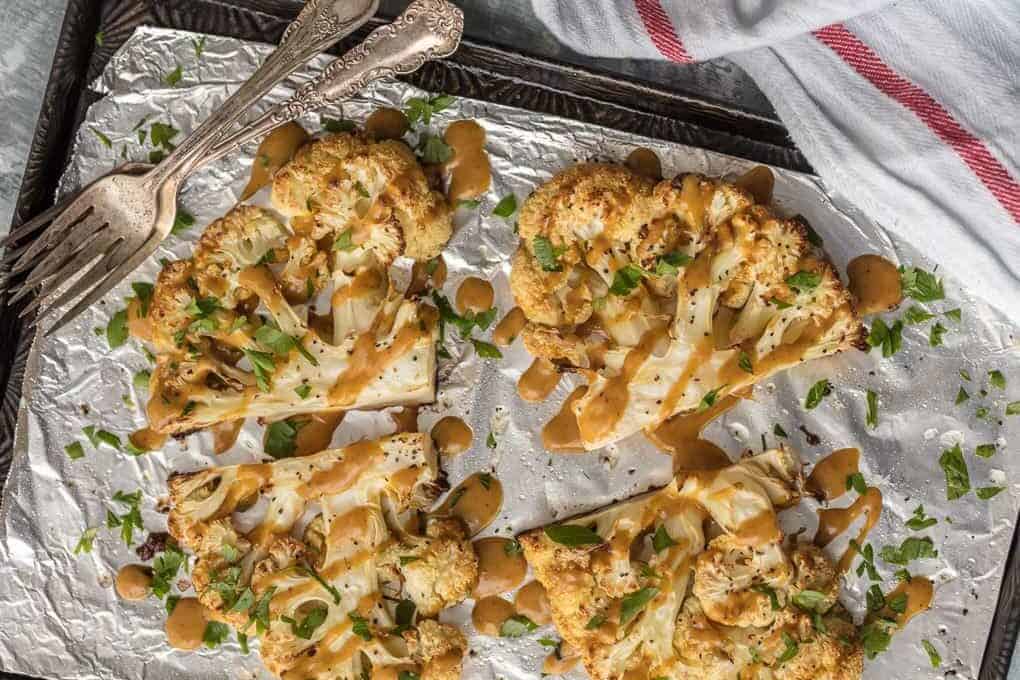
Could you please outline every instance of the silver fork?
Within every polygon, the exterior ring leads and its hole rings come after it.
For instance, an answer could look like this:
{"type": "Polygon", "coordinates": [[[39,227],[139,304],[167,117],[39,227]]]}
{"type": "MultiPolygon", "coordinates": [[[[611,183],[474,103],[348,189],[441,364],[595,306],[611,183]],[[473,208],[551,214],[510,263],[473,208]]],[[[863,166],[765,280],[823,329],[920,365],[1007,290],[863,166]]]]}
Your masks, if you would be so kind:
{"type": "Polygon", "coordinates": [[[41,306],[49,306],[39,318],[84,292],[89,293],[83,304],[54,327],[53,331],[104,294],[153,252],[169,231],[175,219],[177,189],[219,137],[243,116],[255,102],[314,57],[365,23],[377,11],[379,0],[309,0],[285,33],[279,46],[246,82],[155,168],[132,163],[87,185],[82,191],[14,230],[2,243],[9,246],[49,223],[44,232],[27,245],[9,250],[4,259],[14,261],[7,278],[32,270],[10,300],[12,304],[42,285],[39,295],[20,312],[22,317],[41,306]],[[80,273],[73,286],[55,300],[56,289],[80,273]]]}

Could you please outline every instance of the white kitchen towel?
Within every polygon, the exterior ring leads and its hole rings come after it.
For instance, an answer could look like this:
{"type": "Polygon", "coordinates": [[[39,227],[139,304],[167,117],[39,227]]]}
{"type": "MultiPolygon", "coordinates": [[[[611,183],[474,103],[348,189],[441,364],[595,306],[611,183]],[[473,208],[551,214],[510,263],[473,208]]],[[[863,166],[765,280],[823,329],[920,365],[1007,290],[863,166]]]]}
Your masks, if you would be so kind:
{"type": "Polygon", "coordinates": [[[687,63],[725,55],[748,72],[772,103],[799,148],[827,184],[842,193],[884,227],[915,244],[939,264],[1013,319],[1020,320],[1020,4],[1014,0],[838,0],[532,0],[536,13],[561,40],[579,52],[606,57],[655,58],[687,63]]]}

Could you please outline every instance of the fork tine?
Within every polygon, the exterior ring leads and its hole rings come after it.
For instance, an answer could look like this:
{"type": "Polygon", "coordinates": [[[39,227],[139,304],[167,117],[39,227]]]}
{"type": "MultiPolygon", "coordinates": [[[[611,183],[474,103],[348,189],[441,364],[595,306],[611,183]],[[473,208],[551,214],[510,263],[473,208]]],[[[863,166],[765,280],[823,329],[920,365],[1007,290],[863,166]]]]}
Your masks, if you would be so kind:
{"type": "Polygon", "coordinates": [[[77,223],[87,215],[88,210],[77,210],[77,199],[57,216],[42,234],[32,242],[28,250],[24,252],[12,266],[10,274],[15,275],[32,267],[35,260],[42,252],[54,244],[60,235],[64,235],[68,227],[77,223]]]}
{"type": "Polygon", "coordinates": [[[88,265],[98,257],[109,251],[124,239],[111,230],[106,230],[97,234],[97,238],[75,254],[70,260],[54,273],[47,276],[45,282],[40,282],[42,287],[40,298],[50,297],[66,282],[76,278],[86,270],[88,265]]]}
{"type": "Polygon", "coordinates": [[[58,291],[55,289],[40,295],[31,301],[18,315],[23,318],[36,309],[45,305],[47,310],[43,315],[48,314],[50,310],[59,308],[76,298],[84,291],[89,289],[103,278],[112,268],[112,263],[121,255],[120,250],[123,240],[117,239],[104,252],[100,253],[101,257],[79,277],[63,292],[57,295],[58,291]]]}
{"type": "MultiPolygon", "coordinates": [[[[66,313],[52,326],[44,334],[48,337],[61,328],[78,315],[83,310],[91,305],[112,289],[154,252],[163,239],[162,235],[158,231],[154,231],[150,236],[132,255],[109,274],[94,288],[89,292],[70,310],[66,313]]],[[[111,252],[108,256],[112,257],[115,253],[119,256],[124,244],[111,252]]],[[[54,307],[50,307],[43,314],[47,315],[54,307]]]]}
{"type": "MultiPolygon", "coordinates": [[[[33,232],[44,224],[49,222],[71,202],[78,195],[76,194],[64,199],[18,227],[14,229],[5,237],[0,242],[0,247],[6,248],[12,244],[18,241],[24,236],[33,232]]],[[[7,259],[6,252],[3,259],[7,259]]]]}
{"type": "Polygon", "coordinates": [[[34,287],[57,272],[78,253],[84,251],[94,251],[94,244],[101,242],[89,239],[98,235],[107,223],[104,216],[92,211],[79,223],[34,267],[22,286],[28,288],[34,287]]]}

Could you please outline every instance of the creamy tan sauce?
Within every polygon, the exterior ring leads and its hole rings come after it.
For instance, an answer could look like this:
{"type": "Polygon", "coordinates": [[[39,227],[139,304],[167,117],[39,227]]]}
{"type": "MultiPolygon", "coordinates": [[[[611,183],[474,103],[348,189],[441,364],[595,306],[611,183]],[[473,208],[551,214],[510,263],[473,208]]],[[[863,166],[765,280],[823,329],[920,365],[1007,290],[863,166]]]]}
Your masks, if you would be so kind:
{"type": "Polygon", "coordinates": [[[747,191],[752,195],[756,203],[764,205],[771,203],[775,181],[773,172],[768,167],[762,166],[756,166],[739,177],[734,181],[734,185],[747,191]]]}
{"type": "Polygon", "coordinates": [[[416,406],[407,406],[390,412],[390,417],[394,423],[395,427],[395,433],[405,433],[418,432],[418,418],[419,408],[416,406]]]}
{"type": "Polygon", "coordinates": [[[860,451],[855,448],[845,448],[834,451],[816,464],[807,480],[807,489],[814,495],[825,500],[832,500],[840,497],[846,493],[846,486],[847,478],[859,471],[859,465],[860,451]]]}
{"type": "Polygon", "coordinates": [[[484,148],[486,137],[485,129],[473,120],[460,120],[449,125],[444,134],[444,141],[453,149],[453,155],[445,165],[445,169],[450,173],[450,181],[448,196],[452,202],[475,198],[485,193],[491,185],[491,166],[489,157],[484,148]]]}
{"type": "Polygon", "coordinates": [[[376,440],[355,443],[345,448],[342,460],[336,462],[328,469],[315,472],[309,481],[298,490],[305,499],[317,498],[323,495],[335,495],[347,490],[356,484],[359,478],[374,466],[382,462],[384,455],[383,449],[376,440]]]}
{"type": "Polygon", "coordinates": [[[218,455],[224,453],[233,447],[237,439],[244,422],[242,418],[222,422],[212,425],[209,429],[213,437],[213,442],[214,454],[218,455]]]}
{"type": "Polygon", "coordinates": [[[334,432],[343,420],[345,413],[341,412],[318,412],[313,414],[294,416],[289,420],[294,424],[299,426],[294,440],[295,446],[294,456],[304,456],[320,452],[329,448],[334,432]]]}
{"type": "Polygon", "coordinates": [[[514,307],[509,311],[497,325],[494,330],[492,335],[492,339],[495,344],[502,346],[509,346],[520,334],[527,323],[527,319],[520,307],[514,307]]]}
{"type": "Polygon", "coordinates": [[[545,587],[539,581],[530,581],[519,589],[515,596],[514,605],[517,612],[526,616],[539,625],[544,625],[552,622],[551,607],[545,587]]]}
{"type": "Polygon", "coordinates": [[[643,147],[639,147],[630,152],[625,162],[626,166],[637,174],[651,179],[658,180],[662,178],[662,171],[661,162],[658,156],[653,150],[643,147]]]}
{"type": "Polygon", "coordinates": [[[301,126],[293,122],[281,126],[270,132],[260,144],[253,160],[250,178],[240,197],[240,201],[245,201],[270,182],[276,171],[292,159],[297,150],[308,141],[309,135],[301,126]]]}
{"type": "Polygon", "coordinates": [[[458,311],[462,314],[470,311],[477,314],[487,311],[493,306],[494,298],[494,291],[492,286],[488,281],[475,277],[468,277],[460,285],[456,294],[455,303],[458,311]]]}
{"type": "Polygon", "coordinates": [[[409,123],[405,114],[399,110],[387,107],[382,107],[372,112],[367,119],[364,126],[366,134],[378,140],[389,139],[401,139],[409,129],[409,123]]]}
{"type": "MultiPolygon", "coordinates": [[[[552,676],[565,674],[574,669],[578,664],[580,660],[580,656],[575,653],[569,657],[562,649],[559,655],[555,652],[551,653],[544,659],[542,670],[543,675],[552,676]]],[[[563,643],[562,647],[566,647],[566,643],[563,643]]]]}
{"type": "Polygon", "coordinates": [[[431,431],[431,436],[438,450],[444,458],[452,458],[470,449],[473,438],[473,433],[470,427],[460,418],[453,416],[447,416],[436,422],[431,431]]]}
{"type": "Polygon", "coordinates": [[[903,581],[892,591],[885,596],[887,602],[901,594],[905,594],[907,598],[906,608],[901,614],[887,608],[882,612],[883,616],[894,619],[901,628],[917,615],[929,609],[933,598],[933,584],[929,579],[919,576],[913,576],[907,581],[903,581]]]}
{"type": "Polygon", "coordinates": [[[165,628],[169,644],[176,649],[187,650],[195,650],[203,644],[203,638],[206,626],[209,620],[202,604],[196,598],[181,598],[166,621],[165,628]]]}
{"type": "MultiPolygon", "coordinates": [[[[862,544],[870,531],[880,519],[882,504],[882,494],[876,487],[869,487],[864,495],[859,496],[848,508],[830,508],[818,510],[819,524],[814,543],[824,548],[837,537],[850,528],[859,517],[864,516],[864,521],[855,539],[858,544],[862,544]]],[[[853,548],[848,548],[841,557],[837,566],[841,572],[846,572],[858,554],[853,548]]]]}
{"type": "Polygon", "coordinates": [[[495,518],[501,508],[503,497],[502,486],[498,479],[486,473],[477,473],[472,475],[451,491],[442,505],[436,512],[442,515],[451,515],[460,518],[467,527],[470,535],[475,535],[495,518]]]}
{"type": "Polygon", "coordinates": [[[559,411],[542,429],[542,439],[543,445],[546,450],[563,453],[576,453],[585,451],[573,406],[576,401],[583,397],[588,387],[583,385],[578,387],[570,394],[561,407],[559,411]]]}
{"type": "Polygon", "coordinates": [[[515,544],[511,540],[498,537],[487,537],[474,542],[473,546],[478,559],[478,582],[472,594],[477,599],[509,592],[523,582],[527,569],[527,564],[522,554],[518,552],[514,554],[512,549],[515,544]]]}
{"type": "Polygon", "coordinates": [[[128,304],[126,312],[129,334],[133,337],[142,341],[151,343],[155,341],[155,334],[150,315],[141,316],[141,302],[137,297],[131,299],[128,304]]]}
{"type": "Polygon", "coordinates": [[[903,300],[900,275],[897,266],[878,255],[866,254],[852,259],[846,268],[849,281],[849,288],[855,299],[857,311],[862,314],[873,314],[888,311],[897,307],[903,300]]]}
{"type": "Polygon", "coordinates": [[[518,382],[518,393],[524,401],[537,402],[544,401],[554,390],[559,383],[561,374],[555,365],[547,359],[539,357],[534,360],[529,367],[521,376],[518,382]]]}
{"type": "Polygon", "coordinates": [[[115,581],[115,589],[119,596],[125,600],[134,601],[142,600],[146,598],[153,581],[153,572],[148,566],[136,564],[129,564],[124,566],[118,571],[115,581]]]}
{"type": "Polygon", "coordinates": [[[152,451],[160,449],[165,443],[168,435],[157,432],[150,427],[146,427],[129,434],[129,441],[138,449],[144,451],[152,451]]]}
{"type": "Polygon", "coordinates": [[[515,614],[512,604],[504,599],[496,596],[491,596],[480,599],[476,602],[472,611],[472,622],[477,631],[483,635],[498,637],[502,626],[505,621],[515,614]]]}
{"type": "Polygon", "coordinates": [[[712,421],[734,407],[740,400],[739,396],[731,394],[719,400],[712,406],[701,412],[678,414],[666,420],[655,429],[647,433],[648,438],[657,446],[673,455],[674,471],[685,470],[710,470],[729,466],[732,462],[726,452],[713,443],[700,437],[701,432],[712,421]]]}

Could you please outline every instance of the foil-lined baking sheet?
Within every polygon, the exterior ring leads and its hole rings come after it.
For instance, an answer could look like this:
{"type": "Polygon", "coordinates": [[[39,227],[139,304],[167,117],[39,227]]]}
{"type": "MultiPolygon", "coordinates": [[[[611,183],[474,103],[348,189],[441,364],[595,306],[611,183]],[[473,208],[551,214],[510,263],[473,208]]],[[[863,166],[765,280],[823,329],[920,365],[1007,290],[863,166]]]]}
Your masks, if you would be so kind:
{"type": "MultiPolygon", "coordinates": [[[[262,429],[249,420],[232,451],[213,460],[210,435],[196,434],[141,457],[87,445],[81,428],[94,424],[122,437],[145,425],[145,392],[132,386],[132,375],[149,364],[134,340],[111,352],[101,331],[131,293],[130,281],[153,281],[163,258],[186,258],[205,225],[232,208],[249,173],[254,148],[198,172],[185,186],[180,203],[197,218],[191,231],[170,238],[124,284],[54,337],[37,339],[29,360],[12,469],[0,511],[0,668],[46,677],[109,678],[227,678],[267,676],[254,652],[244,657],[235,643],[193,653],[174,652],[165,642],[163,603],[152,598],[137,604],[117,598],[111,584],[119,566],[139,559],[104,522],[114,491],[144,491],[143,516],[147,530],[163,530],[166,516],[157,511],[169,472],[259,459],[262,429]],[[100,527],[92,554],[72,554],[78,539],[88,527],[100,527]],[[86,457],[70,461],[63,448],[75,439],[85,444],[86,457]]],[[[710,426],[707,436],[733,454],[778,442],[773,426],[778,423],[808,464],[846,445],[861,448],[863,474],[886,498],[881,521],[868,539],[876,552],[913,534],[903,524],[919,503],[940,522],[929,530],[939,557],[910,564],[911,572],[930,576],[937,585],[933,608],[896,635],[889,650],[866,665],[865,678],[976,677],[996,602],[1020,499],[1020,468],[1011,449],[1020,431],[1020,417],[1005,417],[1005,403],[1020,399],[1020,365],[1013,324],[966,291],[967,263],[960,263],[955,276],[945,275],[946,300],[924,306],[939,317],[903,330],[903,349],[891,358],[856,352],[793,369],[758,386],[753,396],[710,426]],[[1006,490],[987,501],[970,494],[950,503],[938,460],[942,451],[958,442],[962,444],[973,488],[1005,485],[1006,490]],[[802,406],[809,387],[823,377],[831,380],[836,390],[812,411],[802,406]],[[879,395],[878,426],[867,428],[865,394],[870,388],[879,395]],[[930,640],[942,656],[943,668],[933,670],[920,640],[930,640]],[[929,329],[937,321],[947,328],[942,346],[930,346],[929,329]],[[988,459],[973,455],[976,444],[997,443],[997,453],[988,459]],[[989,370],[1002,371],[1005,390],[989,384],[989,370]],[[960,386],[970,394],[968,402],[954,404],[960,386]],[[940,313],[959,307],[959,324],[940,313]],[[814,446],[801,428],[821,438],[814,446]]],[[[438,401],[420,412],[423,432],[444,415],[459,415],[474,429],[474,448],[445,465],[452,485],[476,471],[492,470],[504,485],[504,508],[483,534],[508,535],[624,498],[668,481],[671,460],[638,435],[596,453],[553,456],[541,448],[540,430],[576,384],[565,378],[545,404],[520,401],[514,385],[531,360],[519,341],[498,360],[480,359],[467,343],[447,341],[452,358],[441,362],[438,401]],[[494,450],[485,444],[490,431],[498,442],[494,450]]],[[[593,158],[622,160],[637,145],[657,151],[668,176],[685,170],[720,176],[744,171],[753,164],[729,156],[485,102],[458,99],[432,122],[437,131],[455,119],[472,118],[486,127],[494,183],[478,210],[458,210],[456,232],[444,255],[450,274],[443,291],[449,298],[469,274],[494,281],[500,316],[514,307],[508,284],[509,260],[518,243],[511,220],[491,215],[497,200],[513,192],[520,203],[536,186],[575,161],[593,158]]],[[[188,132],[266,56],[268,46],[143,27],[125,44],[93,87],[104,96],[92,106],[78,134],[62,188],[66,191],[108,171],[124,157],[144,161],[153,147],[138,134],[158,121],[188,132]],[[179,82],[167,83],[180,66],[179,82]]],[[[776,202],[783,213],[804,215],[824,239],[827,250],[841,270],[853,256],[870,251],[909,265],[927,266],[923,255],[857,213],[840,198],[839,187],[823,187],[813,178],[776,168],[776,202]]],[[[464,678],[538,679],[546,649],[536,640],[556,633],[545,626],[526,638],[509,640],[471,635],[464,678]]],[[[386,80],[324,116],[362,121],[377,106],[398,106],[422,92],[402,83],[386,80]]],[[[389,432],[394,426],[385,412],[351,413],[333,438],[336,445],[389,432]]],[[[786,528],[815,531],[814,501],[807,500],[800,509],[783,514],[786,528]]],[[[850,573],[843,599],[860,618],[868,583],[850,573]]],[[[326,62],[325,56],[266,100],[277,102],[326,62]]],[[[443,613],[471,633],[469,602],[443,613]]],[[[888,592],[897,566],[876,560],[888,592]]],[[[322,129],[318,116],[300,121],[311,131],[322,129]]]]}

